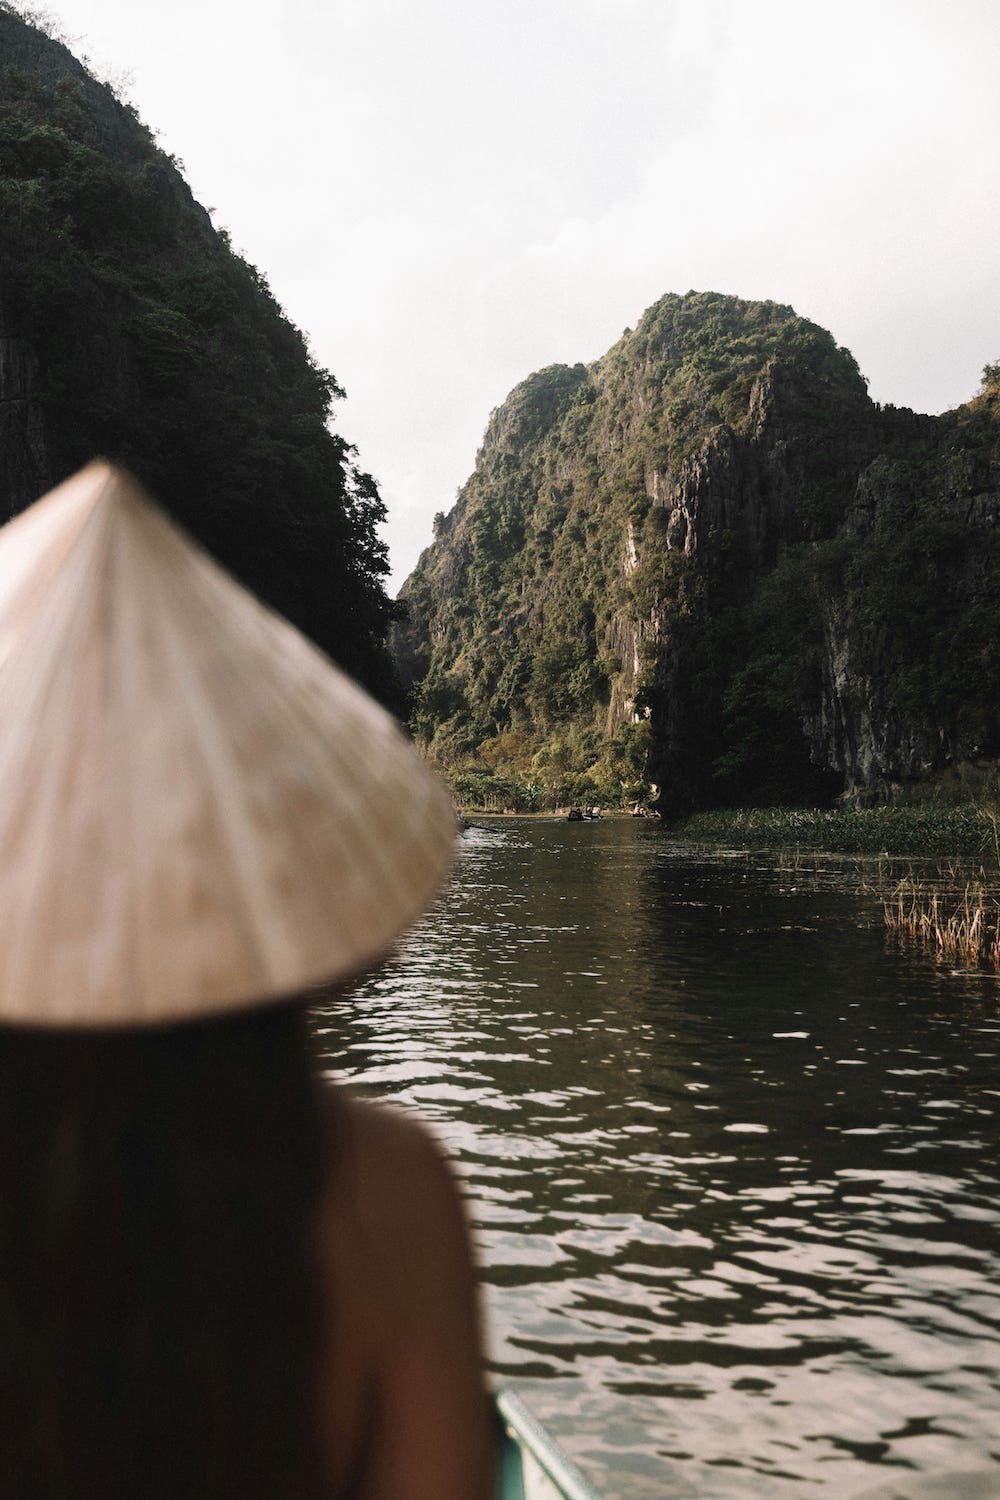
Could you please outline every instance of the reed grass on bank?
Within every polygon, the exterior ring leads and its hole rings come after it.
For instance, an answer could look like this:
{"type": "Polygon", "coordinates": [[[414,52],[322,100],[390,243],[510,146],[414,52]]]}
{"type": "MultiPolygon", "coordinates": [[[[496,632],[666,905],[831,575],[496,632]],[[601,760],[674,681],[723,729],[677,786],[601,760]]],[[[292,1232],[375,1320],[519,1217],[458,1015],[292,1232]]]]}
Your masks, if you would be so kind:
{"type": "Polygon", "coordinates": [[[750,848],[793,848],[822,850],[827,852],[974,859],[1000,864],[997,813],[972,804],[940,806],[930,803],[912,805],[884,806],[862,809],[806,809],[778,808],[715,810],[697,814],[670,829],[675,838],[750,848]]]}
{"type": "Polygon", "coordinates": [[[907,876],[898,882],[894,891],[882,895],[882,908],[887,929],[902,940],[919,942],[950,961],[1000,970],[1000,900],[980,882],[966,884],[963,894],[957,895],[907,876]]]}
{"type": "Polygon", "coordinates": [[[892,875],[880,864],[877,875],[865,874],[861,886],[880,903],[887,931],[902,943],[915,943],[949,962],[1000,971],[1000,844],[997,812],[971,803],[938,805],[930,803],[835,810],[777,808],[720,810],[699,814],[671,830],[675,836],[700,842],[760,849],[803,850],[922,859],[935,862],[921,874],[892,875]],[[968,866],[948,869],[949,862],[973,860],[979,864],[979,879],[969,879],[968,866]]]}

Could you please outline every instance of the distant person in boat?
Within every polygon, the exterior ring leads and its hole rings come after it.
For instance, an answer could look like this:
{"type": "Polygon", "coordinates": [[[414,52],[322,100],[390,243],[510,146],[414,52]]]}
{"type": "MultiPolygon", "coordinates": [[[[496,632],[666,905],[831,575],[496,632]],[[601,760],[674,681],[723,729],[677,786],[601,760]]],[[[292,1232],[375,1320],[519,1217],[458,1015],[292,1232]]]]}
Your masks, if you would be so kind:
{"type": "Polygon", "coordinates": [[[448,870],[455,830],[450,800],[385,714],[293,630],[240,589],[164,518],[125,474],[95,463],[0,531],[0,1492],[11,1500],[492,1500],[492,1445],[469,1239],[455,1182],[433,1140],[406,1116],[323,1084],[305,1005],[322,1003],[321,981],[343,982],[377,960],[433,896],[448,870]]]}

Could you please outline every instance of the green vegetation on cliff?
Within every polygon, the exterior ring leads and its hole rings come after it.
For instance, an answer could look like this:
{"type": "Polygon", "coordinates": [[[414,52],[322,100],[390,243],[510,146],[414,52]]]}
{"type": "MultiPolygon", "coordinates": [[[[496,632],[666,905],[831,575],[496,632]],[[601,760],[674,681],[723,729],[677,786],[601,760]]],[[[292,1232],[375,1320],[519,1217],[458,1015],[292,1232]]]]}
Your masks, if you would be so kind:
{"type": "Polygon", "coordinates": [[[97,453],[124,463],[228,567],[384,698],[393,700],[397,683],[384,638],[397,611],[383,590],[387,553],[375,530],[385,513],[373,481],[356,466],[353,449],[328,427],[332,399],[341,394],[333,377],[315,363],[301,334],[284,316],[262,275],[235,253],[132,111],[86,71],[61,44],[25,23],[13,6],[0,9],[0,341],[4,354],[0,506],[8,516],[97,453]]]}
{"type": "Polygon", "coordinates": [[[520,385],[490,420],[474,471],[403,590],[410,618],[397,632],[398,659],[413,692],[413,727],[456,784],[520,796],[559,800],[574,776],[607,799],[634,797],[641,758],[668,816],[715,804],[824,803],[843,791],[865,797],[954,761],[1000,755],[997,672],[1000,655],[1000,449],[995,366],[974,403],[939,419],[874,406],[851,354],[788,307],[708,293],[664,297],[595,365],[544,369],[520,385]]]}

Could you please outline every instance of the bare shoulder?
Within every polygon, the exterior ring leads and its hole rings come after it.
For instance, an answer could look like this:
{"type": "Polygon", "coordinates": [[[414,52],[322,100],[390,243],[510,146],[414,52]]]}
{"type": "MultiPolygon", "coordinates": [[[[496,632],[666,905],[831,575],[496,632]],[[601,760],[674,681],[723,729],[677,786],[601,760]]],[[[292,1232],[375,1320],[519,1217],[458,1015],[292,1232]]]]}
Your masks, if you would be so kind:
{"type": "Polygon", "coordinates": [[[465,1243],[464,1219],[456,1177],[440,1145],[426,1128],[400,1107],[373,1103],[346,1091],[337,1101],[338,1138],[335,1149],[335,1185],[346,1186],[362,1219],[359,1225],[394,1239],[401,1235],[411,1244],[415,1234],[421,1238],[441,1231],[458,1232],[465,1243]]]}
{"type": "Polygon", "coordinates": [[[441,1147],[426,1128],[400,1108],[371,1102],[345,1091],[337,1095],[333,1172],[330,1201],[333,1247],[337,1260],[369,1302],[377,1303],[379,1327],[384,1335],[395,1338],[431,1314],[446,1321],[460,1316],[470,1327],[477,1324],[475,1278],[468,1226],[457,1179],[441,1147]]]}
{"type": "Polygon", "coordinates": [[[465,1215],[456,1179],[432,1133],[400,1110],[338,1092],[335,1116],[334,1170],[330,1196],[331,1254],[329,1269],[338,1289],[342,1319],[348,1306],[355,1333],[345,1344],[342,1327],[339,1389],[359,1375],[372,1391],[380,1425],[371,1449],[362,1492],[366,1500],[478,1500],[492,1493],[491,1442],[483,1377],[481,1332],[476,1282],[465,1215]]]}
{"type": "Polygon", "coordinates": [[[338,1091],[337,1115],[342,1127],[347,1129],[352,1150],[356,1150],[370,1170],[406,1173],[413,1169],[434,1173],[444,1166],[443,1152],[427,1128],[401,1107],[386,1103],[376,1103],[346,1089],[338,1091]]]}

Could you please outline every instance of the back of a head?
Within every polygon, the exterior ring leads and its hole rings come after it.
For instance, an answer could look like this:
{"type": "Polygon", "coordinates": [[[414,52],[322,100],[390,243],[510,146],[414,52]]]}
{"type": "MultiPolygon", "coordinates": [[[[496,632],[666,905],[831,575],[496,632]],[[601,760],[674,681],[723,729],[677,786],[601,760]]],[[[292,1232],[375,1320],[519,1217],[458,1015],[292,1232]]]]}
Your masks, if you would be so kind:
{"type": "Polygon", "coordinates": [[[174,1500],[178,1494],[241,1500],[328,1497],[315,1419],[315,1393],[324,1350],[317,1222],[328,1165],[328,1122],[319,1100],[305,1013],[283,1004],[231,1017],[149,1030],[75,1033],[0,1027],[0,1433],[0,1475],[7,1500],[174,1500]]]}

